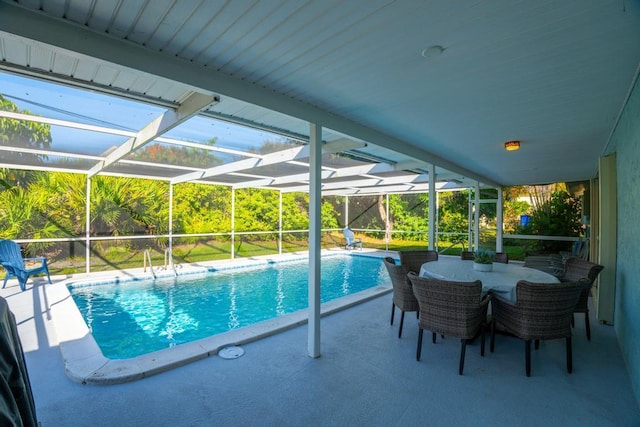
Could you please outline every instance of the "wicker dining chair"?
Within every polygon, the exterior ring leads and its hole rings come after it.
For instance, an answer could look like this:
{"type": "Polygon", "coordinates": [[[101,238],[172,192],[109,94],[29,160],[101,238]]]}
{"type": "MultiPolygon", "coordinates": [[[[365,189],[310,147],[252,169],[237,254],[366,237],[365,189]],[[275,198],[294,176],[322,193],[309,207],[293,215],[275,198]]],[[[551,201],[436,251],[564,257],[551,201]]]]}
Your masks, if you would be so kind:
{"type": "Polygon", "coordinates": [[[474,258],[474,253],[471,251],[462,251],[460,254],[460,258],[463,260],[473,260],[474,258]]]}
{"type": "Polygon", "coordinates": [[[419,275],[422,264],[429,262],[437,261],[439,256],[437,251],[433,250],[421,250],[417,251],[399,251],[400,262],[408,271],[412,271],[419,275]]]}
{"type": "Polygon", "coordinates": [[[398,335],[398,338],[401,338],[405,312],[418,312],[419,307],[418,302],[413,293],[410,282],[407,277],[408,270],[402,265],[396,265],[394,259],[390,257],[385,257],[384,263],[390,276],[393,288],[391,319],[390,324],[393,325],[396,306],[401,310],[401,316],[398,335]]]}
{"type": "Polygon", "coordinates": [[[437,333],[448,336],[454,336],[461,339],[461,349],[459,365],[459,375],[463,374],[466,344],[480,332],[481,338],[481,356],[484,356],[485,342],[485,333],[487,309],[491,296],[487,294],[482,298],[482,283],[478,280],[471,282],[458,282],[442,280],[418,276],[411,272],[408,276],[419,305],[419,332],[416,359],[420,362],[423,333],[425,329],[432,331],[432,339],[434,343],[437,333]]]}
{"type": "Polygon", "coordinates": [[[496,252],[494,258],[494,262],[508,264],[509,260],[508,257],[508,253],[504,252],[496,252]]]}
{"type": "Polygon", "coordinates": [[[574,313],[584,313],[585,317],[585,327],[588,341],[591,337],[589,314],[588,301],[593,283],[604,267],[601,265],[574,257],[566,259],[564,275],[560,278],[562,282],[574,282],[585,278],[589,283],[580,294],[580,298],[575,308],[574,313]]]}
{"type": "Polygon", "coordinates": [[[516,284],[516,303],[510,302],[496,295],[492,299],[492,316],[490,346],[490,351],[494,352],[496,323],[500,324],[510,333],[525,341],[525,371],[528,378],[531,373],[531,341],[535,340],[535,348],[539,348],[539,340],[566,338],[566,354],[567,372],[572,373],[572,367],[571,319],[580,294],[587,285],[586,281],[562,283],[533,283],[522,280],[516,284]]]}

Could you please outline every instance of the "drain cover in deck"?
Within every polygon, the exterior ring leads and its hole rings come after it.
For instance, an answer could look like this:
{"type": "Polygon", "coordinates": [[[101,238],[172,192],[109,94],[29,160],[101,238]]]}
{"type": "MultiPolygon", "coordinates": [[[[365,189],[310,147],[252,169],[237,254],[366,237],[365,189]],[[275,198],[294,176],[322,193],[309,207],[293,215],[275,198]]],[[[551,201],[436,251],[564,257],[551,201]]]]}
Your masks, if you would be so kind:
{"type": "Polygon", "coordinates": [[[228,346],[223,348],[218,351],[218,356],[219,356],[224,359],[235,359],[240,357],[245,354],[244,353],[244,349],[238,346],[228,346]]]}

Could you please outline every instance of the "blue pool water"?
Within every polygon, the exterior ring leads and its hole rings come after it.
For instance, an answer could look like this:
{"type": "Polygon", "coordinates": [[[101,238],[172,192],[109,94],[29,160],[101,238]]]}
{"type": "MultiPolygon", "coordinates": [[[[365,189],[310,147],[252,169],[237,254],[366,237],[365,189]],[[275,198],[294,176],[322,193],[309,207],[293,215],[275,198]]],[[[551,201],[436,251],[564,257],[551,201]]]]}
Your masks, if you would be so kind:
{"type": "MultiPolygon", "coordinates": [[[[105,357],[113,359],[129,358],[218,334],[307,308],[308,304],[308,261],[304,260],[278,263],[257,267],[216,271],[206,275],[180,276],[171,279],[131,281],[120,283],[76,286],[70,285],[69,290],[105,357]]],[[[321,302],[325,302],[389,282],[389,278],[381,258],[345,255],[322,258],[321,302]]]]}

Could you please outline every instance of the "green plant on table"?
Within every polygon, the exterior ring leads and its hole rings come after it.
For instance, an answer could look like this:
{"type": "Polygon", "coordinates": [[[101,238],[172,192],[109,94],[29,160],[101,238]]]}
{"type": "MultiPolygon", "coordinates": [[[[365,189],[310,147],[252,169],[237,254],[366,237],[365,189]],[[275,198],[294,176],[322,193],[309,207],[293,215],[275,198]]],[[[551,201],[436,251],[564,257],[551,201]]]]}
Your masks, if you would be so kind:
{"type": "Polygon", "coordinates": [[[474,252],[474,261],[475,263],[484,264],[492,264],[496,253],[490,250],[480,248],[474,252]]]}

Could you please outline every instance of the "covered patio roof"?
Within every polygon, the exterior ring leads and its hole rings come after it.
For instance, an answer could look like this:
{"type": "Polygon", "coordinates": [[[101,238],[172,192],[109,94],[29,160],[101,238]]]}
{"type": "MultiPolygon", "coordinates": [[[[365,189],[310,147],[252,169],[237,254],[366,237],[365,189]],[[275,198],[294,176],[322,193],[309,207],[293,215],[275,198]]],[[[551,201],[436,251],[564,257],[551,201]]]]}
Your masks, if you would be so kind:
{"type": "Polygon", "coordinates": [[[243,2],[145,3],[102,0],[91,2],[53,0],[7,2],[0,1],[0,46],[2,94],[42,118],[36,119],[2,111],[3,116],[49,122],[55,138],[47,149],[2,145],[3,154],[21,152],[32,157],[3,155],[2,166],[146,177],[178,183],[189,181],[307,192],[309,122],[323,126],[323,195],[426,191],[431,181],[444,188],[472,187],[476,181],[493,186],[588,180],[595,176],[598,156],[605,150],[640,64],[640,3],[594,0],[506,5],[498,1],[456,3],[374,2],[243,2]],[[176,154],[192,153],[192,158],[178,155],[172,161],[153,157],[154,147],[173,149],[176,154]],[[502,144],[509,140],[521,140],[521,151],[506,153],[502,144]],[[40,90],[49,92],[46,103],[40,90]],[[237,125],[250,125],[251,132],[237,125]]]}

